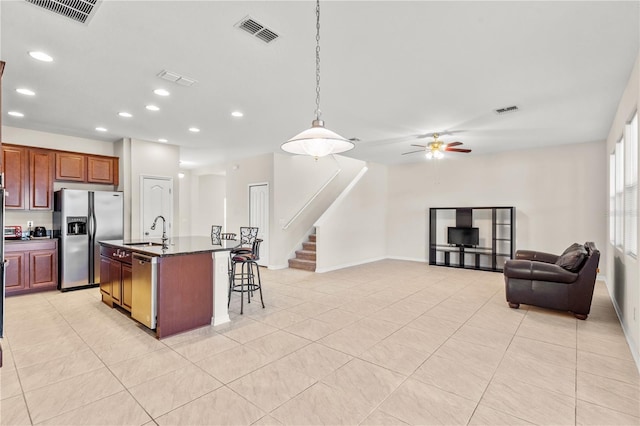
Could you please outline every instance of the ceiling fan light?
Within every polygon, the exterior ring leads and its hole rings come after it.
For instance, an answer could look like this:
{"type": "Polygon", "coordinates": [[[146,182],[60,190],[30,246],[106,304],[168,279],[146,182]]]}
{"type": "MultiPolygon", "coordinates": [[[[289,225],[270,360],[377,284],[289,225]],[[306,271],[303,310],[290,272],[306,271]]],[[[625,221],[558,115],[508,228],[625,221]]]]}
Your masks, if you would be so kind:
{"type": "Polygon", "coordinates": [[[440,159],[444,157],[444,155],[442,151],[438,150],[433,153],[433,157],[436,159],[440,159]]]}
{"type": "Polygon", "coordinates": [[[284,151],[294,154],[303,155],[309,155],[317,158],[332,154],[338,154],[353,149],[355,145],[352,141],[348,140],[332,131],[325,128],[323,120],[314,120],[311,128],[307,129],[285,142],[281,147],[284,151]]]}
{"type": "Polygon", "coordinates": [[[425,155],[426,158],[428,159],[432,159],[433,157],[433,152],[431,151],[427,151],[425,155]]]}

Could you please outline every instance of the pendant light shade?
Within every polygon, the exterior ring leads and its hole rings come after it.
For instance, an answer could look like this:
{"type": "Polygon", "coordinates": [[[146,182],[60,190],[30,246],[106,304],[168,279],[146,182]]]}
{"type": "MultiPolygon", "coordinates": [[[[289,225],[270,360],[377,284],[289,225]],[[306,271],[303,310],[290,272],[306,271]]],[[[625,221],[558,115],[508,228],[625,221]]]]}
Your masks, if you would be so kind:
{"type": "Polygon", "coordinates": [[[354,143],[346,139],[332,131],[325,128],[323,120],[313,120],[311,128],[307,129],[287,141],[280,147],[285,151],[293,154],[313,156],[317,158],[332,154],[342,153],[354,148],[354,143]]]}
{"type": "Polygon", "coordinates": [[[316,117],[312,123],[312,127],[302,132],[285,142],[281,147],[284,151],[294,154],[312,156],[316,158],[332,154],[342,153],[354,148],[354,143],[347,139],[324,127],[324,122],[320,117],[320,11],[319,0],[316,3],[316,112],[315,110],[316,117]]]}

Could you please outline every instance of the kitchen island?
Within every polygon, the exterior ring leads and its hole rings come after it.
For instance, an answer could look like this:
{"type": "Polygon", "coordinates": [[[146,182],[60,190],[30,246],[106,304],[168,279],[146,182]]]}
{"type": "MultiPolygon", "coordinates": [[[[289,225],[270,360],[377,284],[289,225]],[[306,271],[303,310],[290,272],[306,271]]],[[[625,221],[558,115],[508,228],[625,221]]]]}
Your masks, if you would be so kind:
{"type": "Polygon", "coordinates": [[[159,339],[210,324],[218,325],[229,321],[227,306],[228,278],[227,268],[230,250],[238,245],[237,241],[224,240],[219,244],[212,244],[210,237],[178,237],[169,239],[164,246],[160,239],[100,241],[101,250],[100,263],[100,289],[103,302],[110,306],[119,306],[130,313],[133,318],[156,332],[159,339]]]}

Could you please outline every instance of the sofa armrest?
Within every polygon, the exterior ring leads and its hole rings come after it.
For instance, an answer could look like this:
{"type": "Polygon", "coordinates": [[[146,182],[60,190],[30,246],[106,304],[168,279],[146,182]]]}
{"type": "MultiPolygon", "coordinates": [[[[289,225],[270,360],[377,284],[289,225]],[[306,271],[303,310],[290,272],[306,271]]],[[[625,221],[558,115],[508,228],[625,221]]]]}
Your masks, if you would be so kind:
{"type": "Polygon", "coordinates": [[[525,250],[517,250],[515,256],[515,258],[519,260],[529,260],[548,263],[552,264],[556,262],[559,257],[558,255],[537,251],[525,250]]]}
{"type": "Polygon", "coordinates": [[[504,271],[504,275],[508,278],[521,279],[535,281],[545,281],[563,283],[574,283],[578,277],[577,273],[571,272],[557,265],[538,261],[524,260],[509,260],[505,262],[504,271]]]}

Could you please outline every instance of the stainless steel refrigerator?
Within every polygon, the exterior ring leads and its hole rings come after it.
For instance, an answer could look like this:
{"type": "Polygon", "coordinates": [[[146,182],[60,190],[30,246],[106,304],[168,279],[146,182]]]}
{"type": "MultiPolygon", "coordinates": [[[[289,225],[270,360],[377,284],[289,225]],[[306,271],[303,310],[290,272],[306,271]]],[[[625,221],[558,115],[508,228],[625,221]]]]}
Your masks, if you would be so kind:
{"type": "Polygon", "coordinates": [[[93,191],[70,189],[62,189],[55,192],[54,201],[53,234],[59,238],[59,287],[62,291],[79,288],[100,285],[100,248],[98,242],[102,240],[115,240],[123,238],[124,230],[124,198],[122,192],[106,191],[93,191]]]}

